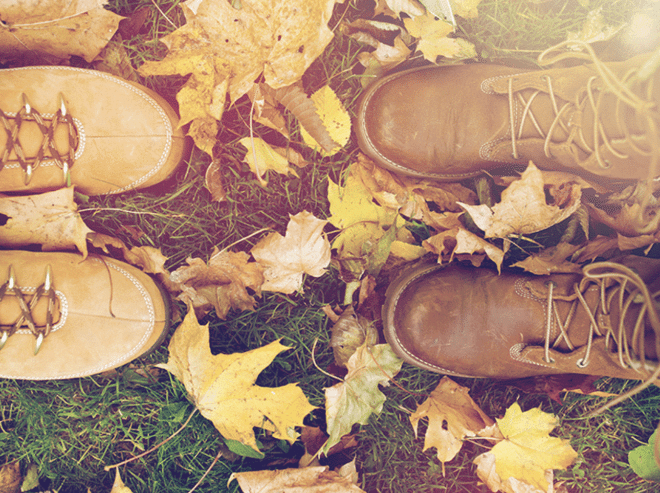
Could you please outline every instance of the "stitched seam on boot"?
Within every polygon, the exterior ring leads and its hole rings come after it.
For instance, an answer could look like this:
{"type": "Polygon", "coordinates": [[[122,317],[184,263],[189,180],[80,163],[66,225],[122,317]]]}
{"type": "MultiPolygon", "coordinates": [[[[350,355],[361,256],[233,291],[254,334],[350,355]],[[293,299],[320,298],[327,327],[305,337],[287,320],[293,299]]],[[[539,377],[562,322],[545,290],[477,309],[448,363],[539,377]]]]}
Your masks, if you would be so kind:
{"type": "MultiPolygon", "coordinates": [[[[160,105],[150,96],[136,87],[116,77],[100,72],[74,67],[53,66],[48,69],[65,70],[79,72],[90,73],[106,80],[117,84],[126,88],[143,99],[156,110],[163,121],[166,131],[165,135],[166,139],[165,147],[160,158],[156,164],[150,171],[127,186],[109,192],[109,194],[119,193],[136,188],[141,184],[147,181],[159,171],[167,160],[172,146],[173,132],[172,124],[167,115],[160,105]]],[[[28,70],[31,67],[20,67],[16,68],[4,69],[8,71],[28,70]]]]}
{"type": "MultiPolygon", "coordinates": [[[[512,160],[493,158],[491,154],[493,149],[501,143],[511,140],[511,134],[509,129],[503,137],[484,143],[479,150],[479,154],[482,159],[495,162],[508,163],[512,161],[512,160]]],[[[514,128],[517,128],[521,113],[522,113],[522,108],[520,102],[514,99],[514,128]]],[[[496,94],[494,91],[488,92],[484,84],[492,79],[502,78],[506,76],[498,76],[500,77],[495,77],[482,81],[482,91],[488,94],[496,94]]]]}

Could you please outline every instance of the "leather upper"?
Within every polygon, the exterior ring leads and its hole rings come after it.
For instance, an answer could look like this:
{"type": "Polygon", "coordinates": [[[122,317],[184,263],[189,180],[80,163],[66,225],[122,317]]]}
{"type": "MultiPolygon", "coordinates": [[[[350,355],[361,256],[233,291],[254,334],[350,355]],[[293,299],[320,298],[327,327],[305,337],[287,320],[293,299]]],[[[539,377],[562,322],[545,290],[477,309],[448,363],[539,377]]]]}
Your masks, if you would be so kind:
{"type": "MultiPolygon", "coordinates": [[[[64,100],[66,110],[73,118],[78,140],[71,172],[71,180],[77,190],[90,195],[113,193],[154,185],[169,176],[182,159],[186,146],[182,130],[178,128],[178,117],[166,101],[148,88],[102,72],[77,68],[56,66],[52,67],[30,67],[0,70],[0,109],[11,118],[24,106],[24,94],[30,106],[46,118],[52,117],[60,107],[60,97],[64,100]]],[[[41,191],[66,186],[62,171],[52,160],[46,159],[34,172],[29,184],[25,185],[25,171],[21,168],[13,151],[10,160],[0,171],[0,191],[23,192],[41,191]]],[[[35,156],[43,138],[35,123],[28,122],[23,125],[19,139],[28,156],[35,156]]],[[[68,150],[68,141],[65,128],[56,128],[55,145],[60,152],[68,150]]],[[[8,135],[0,130],[0,155],[6,147],[8,135]]]]}
{"type": "MultiPolygon", "coordinates": [[[[162,339],[169,326],[168,305],[154,281],[141,271],[127,264],[106,257],[90,256],[84,260],[79,254],[12,251],[0,251],[0,285],[7,280],[9,265],[13,266],[16,284],[29,302],[37,287],[43,283],[46,266],[51,265],[53,286],[56,294],[57,303],[52,331],[45,338],[38,353],[34,355],[35,337],[25,325],[7,339],[5,346],[0,351],[0,377],[22,379],[64,379],[90,375],[108,370],[127,363],[148,351],[162,339]]],[[[5,330],[15,321],[18,313],[15,297],[7,293],[0,301],[0,329],[5,330]]],[[[38,305],[33,313],[36,324],[43,324],[45,308],[38,305]]]]}

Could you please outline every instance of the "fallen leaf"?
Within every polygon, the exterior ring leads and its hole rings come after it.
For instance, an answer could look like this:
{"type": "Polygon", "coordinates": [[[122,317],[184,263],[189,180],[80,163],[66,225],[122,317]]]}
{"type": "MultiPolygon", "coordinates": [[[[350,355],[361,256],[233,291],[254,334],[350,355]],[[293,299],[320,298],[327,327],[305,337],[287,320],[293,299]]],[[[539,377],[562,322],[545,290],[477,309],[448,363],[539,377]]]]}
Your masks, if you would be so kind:
{"type": "Polygon", "coordinates": [[[210,420],[225,439],[237,441],[259,452],[252,427],[260,427],[272,432],[274,437],[292,443],[299,437],[294,428],[303,425],[303,418],[314,409],[296,383],[275,388],[261,387],[254,384],[260,372],[267,367],[279,353],[289,348],[275,341],[265,346],[243,353],[211,355],[208,324],[200,327],[193,311],[189,310],[184,320],[174,333],[169,345],[169,356],[167,364],[156,365],[170,372],[183,384],[196,407],[204,417],[210,420]]]}
{"type": "Polygon", "coordinates": [[[316,108],[316,112],[319,116],[320,120],[332,139],[338,145],[330,150],[325,149],[308,133],[307,128],[304,123],[301,129],[301,134],[306,144],[313,149],[319,152],[324,156],[330,156],[335,154],[348,143],[351,133],[351,120],[350,116],[339,99],[328,84],[313,93],[310,97],[316,108]]]}
{"type": "Polygon", "coordinates": [[[376,0],[375,15],[377,15],[382,12],[392,16],[397,17],[402,13],[404,13],[411,17],[421,16],[425,13],[424,7],[416,0],[376,0]]]}
{"type": "Polygon", "coordinates": [[[499,273],[504,257],[504,251],[480,237],[460,226],[439,233],[429,238],[423,242],[423,246],[430,252],[438,255],[438,262],[442,264],[443,256],[449,254],[448,262],[452,262],[456,255],[465,254],[477,254],[484,253],[496,264],[499,273]]]}
{"type": "Polygon", "coordinates": [[[331,328],[331,333],[330,346],[332,347],[336,364],[341,367],[346,367],[349,360],[356,350],[365,343],[370,346],[375,345],[378,341],[378,333],[372,322],[364,317],[357,314],[352,305],[345,309],[331,328]]]}
{"type": "Polygon", "coordinates": [[[512,234],[531,234],[548,228],[564,220],[574,213],[581,206],[581,187],[576,184],[572,185],[569,203],[562,207],[552,204],[547,204],[542,173],[531,161],[520,179],[512,183],[502,193],[502,201],[491,208],[484,204],[475,206],[461,203],[458,204],[469,214],[476,225],[485,232],[485,238],[505,238],[512,234]]]}
{"type": "Polygon", "coordinates": [[[427,399],[411,414],[410,419],[416,438],[418,433],[418,424],[421,419],[428,418],[429,424],[425,435],[423,452],[434,446],[437,450],[437,457],[443,463],[453,459],[462,447],[465,437],[483,436],[482,432],[496,424],[478,406],[468,394],[469,389],[459,385],[447,377],[443,377],[427,399]]]}
{"type": "Polygon", "coordinates": [[[258,84],[254,84],[248,93],[249,98],[253,103],[254,109],[253,120],[277,131],[289,140],[289,134],[286,120],[278,108],[279,102],[276,96],[276,91],[263,82],[258,84]]]}
{"type": "Polygon", "coordinates": [[[95,60],[93,64],[94,69],[115,75],[121,78],[135,82],[140,82],[139,75],[131,63],[127,52],[124,46],[121,36],[117,35],[117,37],[110,40],[95,60]]]}
{"type": "Polygon", "coordinates": [[[408,18],[404,19],[404,24],[408,32],[414,37],[418,39],[417,50],[421,52],[428,61],[435,63],[438,57],[441,56],[448,58],[472,58],[476,57],[476,49],[471,43],[463,39],[447,37],[454,31],[453,25],[442,19],[437,18],[432,14],[428,12],[425,15],[412,18],[408,18]]]}
{"type": "Polygon", "coordinates": [[[282,493],[286,492],[333,493],[356,493],[364,491],[355,484],[350,477],[345,477],[334,471],[330,471],[328,465],[294,469],[272,470],[232,473],[228,482],[228,486],[233,480],[237,480],[244,493],[282,493]]]}
{"type": "Polygon", "coordinates": [[[538,275],[547,275],[553,273],[578,273],[582,271],[582,267],[578,264],[566,261],[566,258],[572,255],[580,249],[580,245],[572,245],[569,243],[559,243],[558,245],[543,249],[540,253],[531,255],[521,261],[515,263],[511,267],[518,267],[522,268],[526,271],[538,275]]]}
{"type": "Polygon", "coordinates": [[[4,246],[16,247],[39,243],[45,251],[78,249],[86,258],[87,254],[87,234],[93,232],[85,224],[77,210],[77,205],[74,201],[74,187],[68,187],[40,194],[21,196],[10,196],[0,195],[0,218],[4,217],[3,223],[0,227],[0,243],[4,246]]]}
{"type": "Polygon", "coordinates": [[[546,470],[544,473],[545,480],[549,483],[547,489],[543,490],[537,487],[513,477],[502,480],[496,470],[496,460],[495,455],[490,452],[486,452],[476,457],[473,463],[477,465],[477,474],[480,479],[493,492],[501,491],[505,493],[559,493],[559,490],[555,490],[552,483],[554,475],[552,469],[546,470]]]}
{"type": "Polygon", "coordinates": [[[635,473],[643,479],[650,481],[660,482],[660,465],[657,460],[655,454],[655,446],[659,434],[657,429],[649,439],[647,444],[636,447],[628,453],[628,462],[635,473]]]}
{"type": "Polygon", "coordinates": [[[4,464],[0,468],[0,493],[19,493],[21,490],[22,477],[20,471],[20,465],[18,461],[4,464]]]}
{"type": "Polygon", "coordinates": [[[327,431],[330,437],[320,452],[326,454],[336,444],[340,441],[341,437],[350,433],[354,424],[367,424],[369,417],[373,414],[379,414],[382,410],[386,397],[379,389],[379,385],[388,386],[389,382],[399,371],[402,365],[403,361],[394,354],[389,344],[381,344],[369,347],[365,342],[350,358],[347,366],[348,373],[342,382],[325,389],[326,415],[327,431]]]}
{"type": "Polygon", "coordinates": [[[110,493],[132,493],[132,491],[125,485],[120,476],[119,470],[117,468],[115,479],[111,490],[110,493]]]}
{"type": "Polygon", "coordinates": [[[267,181],[263,178],[267,170],[271,170],[284,175],[290,174],[297,177],[295,170],[290,167],[287,158],[261,139],[256,137],[252,138],[246,137],[239,140],[239,143],[244,146],[247,150],[244,160],[248,165],[263,186],[267,186],[267,181]]]}
{"type": "Polygon", "coordinates": [[[468,19],[476,18],[478,15],[478,11],[477,7],[482,0],[449,0],[454,14],[462,17],[468,19]]]}
{"type": "Polygon", "coordinates": [[[189,258],[185,261],[189,265],[178,268],[168,276],[172,284],[168,289],[179,292],[178,299],[191,304],[200,314],[204,314],[213,306],[218,317],[224,320],[230,309],[245,310],[253,310],[256,303],[255,299],[247,290],[253,291],[255,296],[260,296],[264,279],[262,266],[255,262],[249,262],[249,255],[244,252],[219,251],[216,247],[207,263],[198,258],[189,258]]]}
{"type": "MultiPolygon", "coordinates": [[[[566,39],[568,42],[573,41],[578,41],[584,43],[591,43],[607,41],[611,39],[625,27],[627,23],[622,23],[618,25],[606,24],[602,11],[602,7],[592,10],[588,13],[580,31],[568,31],[566,39]]],[[[583,48],[578,44],[567,44],[568,49],[579,50],[583,48]]]]}
{"type": "Polygon", "coordinates": [[[504,418],[497,420],[498,426],[505,439],[495,445],[490,452],[495,456],[497,473],[504,480],[512,477],[527,483],[543,491],[548,489],[548,481],[545,476],[545,471],[549,469],[565,469],[575,461],[577,454],[572,448],[567,440],[549,436],[549,432],[553,430],[557,424],[555,416],[544,412],[537,408],[522,413],[519,404],[515,403],[506,410],[504,418]]]}
{"type": "Polygon", "coordinates": [[[211,119],[220,120],[227,92],[232,103],[249,91],[262,73],[266,84],[275,89],[291,85],[300,79],[307,68],[323,51],[334,36],[327,25],[337,0],[310,2],[303,0],[243,0],[239,9],[225,0],[189,0],[181,4],[187,23],[161,39],[170,52],[162,61],[145,63],[140,69],[142,75],[192,75],[178,96],[182,121],[194,121],[189,132],[197,145],[210,154],[208,138],[214,123],[211,119]]]}
{"type": "Polygon", "coordinates": [[[140,268],[145,272],[151,274],[163,274],[167,275],[170,273],[163,267],[168,258],[163,255],[160,249],[148,246],[142,246],[140,247],[132,247],[131,249],[124,252],[124,257],[127,262],[140,268]]]}
{"type": "Polygon", "coordinates": [[[205,186],[211,194],[213,201],[220,202],[224,202],[226,199],[226,192],[224,188],[221,169],[222,169],[222,165],[220,161],[214,158],[209,165],[205,174],[205,186]]]}
{"type": "Polygon", "coordinates": [[[69,58],[73,55],[82,57],[90,64],[110,40],[117,29],[122,17],[104,8],[106,0],[82,0],[75,2],[59,0],[0,0],[0,9],[3,18],[0,27],[0,56],[4,59],[36,54],[46,54],[60,60],[69,58]]]}
{"type": "Polygon", "coordinates": [[[261,290],[281,292],[287,294],[294,293],[302,288],[304,273],[318,278],[325,273],[331,258],[330,244],[323,232],[324,227],[327,221],[318,219],[311,213],[304,211],[290,217],[284,237],[277,233],[273,233],[264,238],[252,248],[251,252],[256,261],[264,267],[265,281],[261,290]]]}

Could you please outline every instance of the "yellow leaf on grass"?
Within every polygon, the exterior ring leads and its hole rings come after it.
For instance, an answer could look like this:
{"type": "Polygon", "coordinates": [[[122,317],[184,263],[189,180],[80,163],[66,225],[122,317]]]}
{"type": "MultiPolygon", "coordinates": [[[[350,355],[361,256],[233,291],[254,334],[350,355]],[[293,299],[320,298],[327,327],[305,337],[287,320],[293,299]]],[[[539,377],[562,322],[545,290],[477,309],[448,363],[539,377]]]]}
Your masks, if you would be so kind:
{"type": "Polygon", "coordinates": [[[428,418],[429,422],[424,441],[424,451],[432,447],[437,448],[437,457],[442,463],[452,460],[461,449],[465,437],[487,434],[492,434],[492,430],[485,430],[495,424],[478,406],[468,394],[469,389],[459,385],[447,377],[443,377],[428,399],[418,406],[414,413],[409,417],[416,436],[420,419],[428,418]]]}
{"type": "Polygon", "coordinates": [[[316,111],[333,141],[337,143],[338,147],[328,152],[314,140],[304,127],[301,127],[301,134],[305,143],[325,156],[329,156],[334,154],[347,144],[351,134],[351,120],[350,116],[345,108],[330,86],[326,85],[310,96],[310,98],[316,107],[316,111]]]}
{"type": "Polygon", "coordinates": [[[182,382],[195,405],[202,415],[211,421],[224,438],[237,441],[258,451],[253,427],[260,427],[272,432],[275,437],[293,443],[297,438],[295,427],[303,425],[303,418],[314,409],[296,383],[274,388],[255,386],[256,378],[273,360],[280,353],[288,348],[275,341],[265,346],[243,353],[213,355],[210,350],[208,325],[200,326],[193,311],[189,310],[182,324],[177,328],[169,344],[169,357],[167,363],[156,366],[166,369],[182,382]]]}
{"type": "Polygon", "coordinates": [[[484,204],[480,205],[470,205],[459,203],[462,208],[469,213],[474,222],[485,234],[485,238],[504,238],[512,234],[529,234],[546,229],[562,221],[572,215],[581,206],[581,186],[576,183],[566,184],[569,188],[568,196],[561,207],[554,204],[547,204],[542,173],[531,161],[520,179],[510,184],[501,194],[501,202],[491,208],[484,204]]]}
{"type": "Polygon", "coordinates": [[[208,134],[212,123],[207,120],[221,114],[227,91],[232,103],[248,92],[254,85],[254,81],[263,74],[266,84],[275,89],[291,85],[300,79],[307,68],[323,51],[334,35],[327,25],[337,0],[322,0],[311,2],[304,0],[242,0],[238,9],[226,0],[189,0],[180,4],[187,23],[161,39],[170,51],[162,61],[144,63],[139,72],[144,75],[192,74],[183,91],[181,113],[187,115],[199,115],[193,120],[190,133],[198,146],[202,143],[205,151],[210,153],[208,134]],[[201,115],[200,107],[210,116],[201,115]]]}
{"type": "Polygon", "coordinates": [[[577,454],[572,448],[567,440],[549,436],[550,432],[556,427],[557,423],[555,416],[544,412],[537,408],[522,413],[519,404],[515,403],[506,412],[504,418],[497,420],[499,428],[505,439],[494,446],[491,452],[496,458],[496,471],[503,481],[512,476],[544,491],[549,487],[544,473],[548,469],[565,469],[575,461],[577,454]]]}
{"type": "Polygon", "coordinates": [[[441,19],[435,18],[429,11],[425,15],[412,18],[408,18],[404,19],[404,24],[407,30],[413,37],[418,38],[417,50],[421,52],[427,60],[435,63],[438,56],[443,56],[449,58],[471,58],[476,56],[475,47],[463,39],[447,37],[454,31],[453,25],[441,19]]]}
{"type": "Polygon", "coordinates": [[[131,489],[126,486],[120,476],[119,470],[117,468],[115,479],[111,490],[110,493],[132,493],[131,489]]]}
{"type": "Polygon", "coordinates": [[[0,214],[7,216],[4,224],[0,226],[0,244],[13,247],[23,246],[31,244],[41,244],[43,250],[78,249],[86,258],[87,254],[87,235],[93,231],[87,227],[77,211],[77,206],[74,200],[74,188],[70,187],[35,195],[21,196],[8,196],[0,195],[0,214]]]}
{"type": "Polygon", "coordinates": [[[264,274],[265,281],[261,288],[266,291],[273,291],[290,294],[302,289],[303,274],[308,274],[314,277],[319,277],[324,274],[331,259],[330,244],[322,230],[328,221],[318,219],[306,210],[290,217],[284,237],[277,233],[270,234],[253,247],[251,252],[257,262],[265,268],[264,274]]]}
{"type": "Polygon", "coordinates": [[[477,7],[482,0],[450,0],[451,7],[454,14],[462,17],[467,19],[474,18],[478,16],[478,12],[477,7]]]}
{"type": "Polygon", "coordinates": [[[294,169],[289,166],[289,160],[260,138],[254,138],[246,137],[239,140],[239,143],[244,146],[247,150],[244,160],[255,174],[263,186],[267,185],[267,181],[263,177],[268,169],[284,175],[291,174],[298,177],[294,169]]]}

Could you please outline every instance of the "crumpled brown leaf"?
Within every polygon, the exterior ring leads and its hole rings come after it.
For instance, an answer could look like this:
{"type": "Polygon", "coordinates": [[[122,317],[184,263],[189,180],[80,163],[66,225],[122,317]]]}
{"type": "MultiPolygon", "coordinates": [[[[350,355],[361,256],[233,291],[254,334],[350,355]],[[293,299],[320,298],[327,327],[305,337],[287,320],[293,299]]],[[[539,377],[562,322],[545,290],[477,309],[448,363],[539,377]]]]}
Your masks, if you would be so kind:
{"type": "Polygon", "coordinates": [[[502,193],[502,201],[491,208],[484,204],[476,206],[460,204],[463,209],[468,212],[477,226],[484,231],[486,238],[505,238],[512,234],[529,234],[546,229],[566,219],[581,206],[581,187],[576,183],[572,183],[567,197],[561,207],[555,204],[547,204],[542,173],[531,161],[519,180],[513,182],[502,193]]]}
{"type": "Polygon", "coordinates": [[[93,232],[85,224],[77,211],[77,205],[74,201],[74,188],[70,187],[40,194],[21,196],[8,196],[0,195],[0,219],[5,217],[4,224],[0,225],[0,244],[4,246],[18,247],[33,244],[41,244],[44,251],[77,249],[86,257],[88,252],[86,235],[93,232]]]}
{"type": "Polygon", "coordinates": [[[442,263],[443,259],[443,255],[449,254],[449,263],[453,260],[456,255],[465,254],[471,255],[469,257],[463,257],[471,260],[475,266],[481,265],[481,260],[478,254],[485,254],[497,265],[498,271],[500,271],[504,256],[504,251],[491,243],[464,228],[460,226],[439,233],[429,238],[423,242],[423,246],[429,251],[438,255],[438,263],[442,263]],[[473,254],[477,254],[476,258],[472,258],[473,254]]]}
{"type": "Polygon", "coordinates": [[[447,377],[443,377],[430,395],[409,417],[416,436],[419,422],[422,418],[428,418],[429,422],[425,437],[423,451],[433,447],[437,448],[437,457],[442,463],[453,459],[462,447],[464,438],[470,436],[496,437],[500,436],[493,420],[484,413],[468,394],[469,389],[458,384],[447,377]]]}
{"type": "Polygon", "coordinates": [[[122,17],[105,9],[106,0],[79,0],[75,2],[60,0],[0,0],[0,9],[3,21],[0,25],[0,58],[14,58],[37,54],[46,54],[48,60],[67,59],[73,55],[79,56],[91,63],[113,36],[122,17]]]}
{"type": "Polygon", "coordinates": [[[230,309],[245,310],[253,310],[256,302],[253,296],[248,293],[248,288],[255,292],[255,296],[260,296],[264,279],[262,266],[254,262],[249,262],[249,255],[243,252],[219,251],[216,247],[207,263],[198,258],[187,258],[188,265],[181,267],[170,274],[169,279],[172,284],[167,288],[179,293],[178,299],[192,304],[199,316],[208,312],[213,306],[218,317],[224,320],[230,309]]]}
{"type": "Polygon", "coordinates": [[[234,480],[238,481],[243,493],[283,493],[287,492],[330,493],[356,493],[364,491],[353,482],[350,476],[344,475],[340,472],[330,471],[328,466],[318,466],[293,469],[253,471],[234,473],[230,476],[228,484],[234,480]]]}

